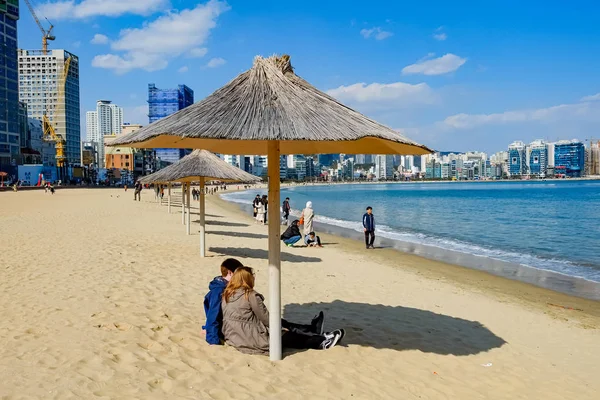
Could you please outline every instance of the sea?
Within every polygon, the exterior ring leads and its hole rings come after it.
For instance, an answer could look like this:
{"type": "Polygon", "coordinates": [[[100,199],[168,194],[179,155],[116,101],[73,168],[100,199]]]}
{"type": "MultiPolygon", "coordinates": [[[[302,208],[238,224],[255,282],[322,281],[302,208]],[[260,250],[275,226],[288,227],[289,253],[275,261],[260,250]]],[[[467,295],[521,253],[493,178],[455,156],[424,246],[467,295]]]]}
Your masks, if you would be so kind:
{"type": "MultiPolygon", "coordinates": [[[[425,257],[481,270],[576,296],[600,300],[600,181],[571,180],[546,181],[462,182],[367,184],[300,185],[281,189],[281,200],[290,196],[293,214],[298,215],[308,200],[312,201],[316,217],[315,229],[362,240],[362,216],[367,206],[373,207],[377,228],[378,246],[393,248],[425,257]]],[[[241,204],[248,211],[255,195],[267,192],[254,190],[224,194],[224,199],[241,204]]]]}

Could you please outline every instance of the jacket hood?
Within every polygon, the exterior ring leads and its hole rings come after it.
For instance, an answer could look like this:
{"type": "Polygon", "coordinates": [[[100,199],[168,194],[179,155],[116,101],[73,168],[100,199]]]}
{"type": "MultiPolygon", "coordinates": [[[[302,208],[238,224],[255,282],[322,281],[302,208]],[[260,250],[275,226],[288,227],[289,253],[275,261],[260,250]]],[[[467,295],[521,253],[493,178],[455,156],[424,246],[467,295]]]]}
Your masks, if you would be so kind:
{"type": "Polygon", "coordinates": [[[306,203],[306,208],[312,209],[313,204],[311,203],[313,202],[309,201],[306,203]]]}
{"type": "Polygon", "coordinates": [[[230,298],[228,303],[230,303],[238,300],[242,297],[244,296],[244,289],[237,289],[230,298]]]}
{"type": "Polygon", "coordinates": [[[217,276],[210,282],[209,286],[209,290],[213,290],[218,289],[224,290],[228,283],[228,281],[221,276],[217,276]]]}

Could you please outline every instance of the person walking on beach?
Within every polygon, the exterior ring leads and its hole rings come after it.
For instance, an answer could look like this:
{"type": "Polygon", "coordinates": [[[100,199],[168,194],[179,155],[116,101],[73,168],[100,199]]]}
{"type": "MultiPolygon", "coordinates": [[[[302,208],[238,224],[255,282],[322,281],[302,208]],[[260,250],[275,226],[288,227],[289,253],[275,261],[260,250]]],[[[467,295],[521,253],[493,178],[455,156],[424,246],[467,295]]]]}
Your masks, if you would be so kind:
{"type": "Polygon", "coordinates": [[[303,221],[303,228],[304,238],[305,244],[308,239],[311,232],[314,232],[313,227],[314,213],[313,209],[313,205],[311,201],[308,201],[305,208],[302,213],[300,220],[303,221]]]}
{"type": "Polygon", "coordinates": [[[253,201],[253,212],[255,219],[257,216],[258,210],[260,202],[261,202],[261,198],[259,194],[258,193],[253,201]]]}
{"type": "Polygon", "coordinates": [[[255,281],[254,272],[251,268],[245,266],[237,268],[223,293],[221,306],[223,314],[223,335],[226,343],[243,353],[268,355],[269,351],[269,334],[281,335],[282,347],[294,349],[319,349],[324,350],[332,348],[342,340],[345,334],[344,329],[339,329],[325,333],[323,329],[324,316],[322,312],[307,325],[297,324],[282,320],[281,324],[283,328],[281,332],[269,332],[269,312],[264,303],[264,297],[254,290],[255,281]]]}
{"type": "Polygon", "coordinates": [[[290,201],[289,197],[286,197],[286,198],[284,201],[282,206],[283,218],[285,221],[286,225],[289,225],[289,215],[291,210],[290,201]]]}
{"type": "Polygon", "coordinates": [[[366,249],[374,248],[373,244],[375,239],[375,220],[374,216],[372,212],[372,207],[366,207],[366,212],[363,216],[363,225],[365,237],[366,249]]]}
{"type": "Polygon", "coordinates": [[[265,224],[266,220],[266,207],[262,200],[258,202],[256,214],[256,222],[261,224],[265,224]]]}
{"type": "Polygon", "coordinates": [[[262,200],[265,207],[265,224],[267,224],[268,220],[268,205],[269,207],[268,201],[268,197],[267,195],[263,195],[262,200]]]}
{"type": "Polygon", "coordinates": [[[134,201],[136,200],[141,201],[141,197],[142,185],[138,180],[135,184],[134,189],[134,201]]]}

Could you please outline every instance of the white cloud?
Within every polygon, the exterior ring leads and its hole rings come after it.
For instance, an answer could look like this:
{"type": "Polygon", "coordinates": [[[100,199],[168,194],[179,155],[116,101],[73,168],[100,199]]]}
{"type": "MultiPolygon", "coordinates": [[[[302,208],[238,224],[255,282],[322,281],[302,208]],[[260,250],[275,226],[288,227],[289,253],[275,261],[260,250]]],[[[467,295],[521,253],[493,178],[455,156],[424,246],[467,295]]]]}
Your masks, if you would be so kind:
{"type": "Polygon", "coordinates": [[[188,72],[189,68],[186,66],[184,66],[178,69],[179,74],[180,73],[184,73],[188,72]]]}
{"type": "Polygon", "coordinates": [[[466,58],[462,58],[450,53],[441,57],[433,59],[425,59],[403,68],[402,73],[406,75],[411,74],[438,75],[444,74],[455,71],[463,65],[467,60],[466,58]]]}
{"type": "Polygon", "coordinates": [[[101,34],[95,34],[90,43],[95,44],[106,44],[109,42],[109,38],[105,35],[101,34]]]}
{"type": "Polygon", "coordinates": [[[444,27],[445,26],[440,26],[434,31],[433,38],[439,41],[444,41],[447,39],[447,35],[444,31],[443,33],[444,27]]]}
{"type": "Polygon", "coordinates": [[[600,121],[600,103],[582,102],[571,104],[564,104],[543,108],[527,110],[516,110],[490,114],[459,114],[448,117],[442,122],[444,126],[455,129],[470,129],[486,125],[495,125],[530,122],[543,122],[541,123],[576,121],[576,122],[593,121],[600,121]]]}
{"type": "Polygon", "coordinates": [[[149,123],[148,114],[148,104],[144,105],[135,106],[127,107],[123,107],[123,121],[128,123],[146,125],[149,123]]]}
{"type": "Polygon", "coordinates": [[[132,0],[128,1],[118,0],[85,0],[81,1],[68,0],[64,1],[49,1],[41,5],[37,9],[38,13],[51,20],[68,19],[82,19],[99,16],[116,17],[126,14],[143,15],[150,15],[155,12],[169,9],[170,5],[170,0],[132,0]]]}
{"type": "Polygon", "coordinates": [[[596,93],[598,94],[583,97],[582,99],[581,97],[581,101],[584,102],[600,101],[600,93],[596,93]]]}
{"type": "Polygon", "coordinates": [[[343,103],[355,104],[361,106],[370,106],[379,108],[384,107],[395,107],[403,105],[420,104],[431,104],[435,102],[437,98],[433,91],[426,83],[411,84],[400,82],[386,84],[378,83],[364,84],[366,83],[358,83],[347,86],[342,86],[327,91],[328,94],[343,103]]]}
{"type": "Polygon", "coordinates": [[[188,57],[191,58],[201,58],[205,56],[208,52],[208,49],[206,48],[192,48],[187,54],[188,57]]]}
{"type": "Polygon", "coordinates": [[[367,29],[361,29],[360,34],[366,39],[368,39],[372,37],[376,39],[377,40],[383,40],[392,36],[394,34],[391,32],[382,30],[380,27],[373,27],[375,28],[367,29]]]}
{"type": "Polygon", "coordinates": [[[211,68],[216,68],[225,64],[226,62],[227,61],[222,58],[212,58],[206,65],[206,67],[211,68]]]}
{"type": "Polygon", "coordinates": [[[188,52],[198,55],[202,52],[197,48],[206,42],[211,30],[216,27],[218,16],[231,8],[224,1],[212,0],[205,4],[199,4],[193,9],[187,9],[162,16],[140,28],[121,30],[119,39],[112,42],[111,46],[112,50],[123,52],[123,54],[106,54],[97,56],[92,60],[92,65],[99,68],[107,68],[121,74],[134,69],[143,69],[147,71],[154,71],[166,68],[170,59],[188,52]]]}

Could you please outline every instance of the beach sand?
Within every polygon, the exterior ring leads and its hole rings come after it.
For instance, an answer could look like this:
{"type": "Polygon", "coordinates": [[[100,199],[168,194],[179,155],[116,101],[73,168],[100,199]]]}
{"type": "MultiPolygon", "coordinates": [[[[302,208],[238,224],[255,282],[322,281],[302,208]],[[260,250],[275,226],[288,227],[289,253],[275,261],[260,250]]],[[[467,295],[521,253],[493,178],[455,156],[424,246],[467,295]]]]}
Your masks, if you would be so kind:
{"type": "Polygon", "coordinates": [[[388,249],[365,251],[360,242],[323,234],[324,249],[282,248],[282,302],[286,319],[307,323],[320,309],[326,312],[326,328],[344,327],[348,331],[343,344],[327,351],[286,352],[284,361],[273,363],[267,357],[244,355],[229,347],[206,345],[201,328],[204,321],[203,297],[222,260],[232,255],[257,270],[257,289],[267,297],[267,226],[257,226],[233,206],[209,195],[207,209],[209,258],[199,259],[197,223],[188,237],[181,222],[180,207],[174,207],[172,215],[154,201],[151,189],[143,191],[142,202],[133,202],[133,191],[106,189],[59,189],[54,196],[40,191],[0,192],[0,399],[268,399],[597,399],[600,392],[598,361],[600,354],[600,303],[571,297],[481,272],[432,261],[388,249]]]}

